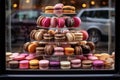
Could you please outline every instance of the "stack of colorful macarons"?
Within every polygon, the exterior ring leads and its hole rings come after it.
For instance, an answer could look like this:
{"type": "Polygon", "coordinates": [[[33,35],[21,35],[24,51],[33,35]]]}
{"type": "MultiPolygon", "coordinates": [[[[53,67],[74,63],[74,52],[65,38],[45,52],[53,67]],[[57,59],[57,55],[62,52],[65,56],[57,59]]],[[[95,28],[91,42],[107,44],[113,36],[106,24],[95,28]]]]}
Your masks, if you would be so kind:
{"type": "Polygon", "coordinates": [[[36,22],[39,27],[47,28],[51,27],[52,28],[61,28],[68,27],[66,28],[74,27],[75,28],[80,27],[81,21],[81,19],[80,18],[76,16],[72,17],[65,17],[67,18],[61,17],[51,17],[39,16],[37,20],[37,22],[36,22]]]}
{"type": "Polygon", "coordinates": [[[68,59],[67,56],[65,60],[61,59],[63,58],[56,60],[47,59],[40,58],[42,59],[37,59],[34,54],[23,53],[19,53],[19,55],[15,55],[18,53],[14,53],[10,56],[14,56],[13,59],[8,62],[9,67],[8,65],[7,68],[14,69],[38,69],[42,70],[53,69],[114,69],[114,57],[113,59],[112,55],[110,55],[107,53],[94,54],[90,54],[86,56],[87,55],[79,55],[75,56],[71,59],[68,59]]]}
{"type": "MultiPolygon", "coordinates": [[[[87,40],[88,39],[88,35],[87,31],[83,30],[76,30],[75,32],[68,30],[56,31],[58,30],[49,30],[39,29],[37,30],[32,30],[30,34],[30,38],[37,41],[45,40],[48,41],[59,41],[57,42],[66,41],[70,41],[68,42],[75,41],[80,41],[87,40]]],[[[28,42],[27,44],[29,44],[28,42]]]]}

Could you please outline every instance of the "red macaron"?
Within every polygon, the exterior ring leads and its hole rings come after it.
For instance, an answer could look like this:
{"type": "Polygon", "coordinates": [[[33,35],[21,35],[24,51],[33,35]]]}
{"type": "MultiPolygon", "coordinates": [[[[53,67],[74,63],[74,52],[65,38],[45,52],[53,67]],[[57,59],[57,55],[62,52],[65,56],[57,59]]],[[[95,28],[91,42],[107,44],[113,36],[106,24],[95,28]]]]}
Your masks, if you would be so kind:
{"type": "Polygon", "coordinates": [[[65,24],[65,22],[64,18],[59,18],[57,19],[58,21],[58,28],[63,28],[65,24]]]}
{"type": "Polygon", "coordinates": [[[43,19],[42,22],[43,27],[49,27],[50,25],[51,18],[49,17],[47,17],[43,19]]]}
{"type": "Polygon", "coordinates": [[[83,33],[83,40],[87,40],[89,36],[88,32],[85,30],[80,30],[81,33],[83,33]]]}
{"type": "Polygon", "coordinates": [[[81,21],[82,20],[78,17],[73,17],[74,23],[73,27],[80,27],[81,21]]]}

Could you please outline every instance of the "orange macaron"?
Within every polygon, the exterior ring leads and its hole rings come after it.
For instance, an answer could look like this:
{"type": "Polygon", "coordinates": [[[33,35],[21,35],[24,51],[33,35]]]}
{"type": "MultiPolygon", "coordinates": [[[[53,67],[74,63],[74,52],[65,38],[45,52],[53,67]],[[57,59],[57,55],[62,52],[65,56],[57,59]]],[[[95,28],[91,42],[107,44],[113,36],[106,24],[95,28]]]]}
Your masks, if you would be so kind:
{"type": "Polygon", "coordinates": [[[65,55],[73,55],[74,53],[74,48],[70,47],[66,47],[65,50],[65,55]]]}

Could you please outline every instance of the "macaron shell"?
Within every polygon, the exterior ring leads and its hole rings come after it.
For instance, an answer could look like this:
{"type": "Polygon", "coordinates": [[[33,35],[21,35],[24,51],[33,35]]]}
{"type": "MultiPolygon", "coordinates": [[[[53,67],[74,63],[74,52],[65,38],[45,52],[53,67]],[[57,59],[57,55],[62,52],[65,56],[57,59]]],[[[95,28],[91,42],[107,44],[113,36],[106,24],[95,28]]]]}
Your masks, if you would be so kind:
{"type": "Polygon", "coordinates": [[[58,28],[63,28],[65,24],[65,22],[64,18],[58,18],[58,28]]]}
{"type": "Polygon", "coordinates": [[[43,26],[45,27],[49,27],[50,26],[50,22],[51,18],[47,17],[46,17],[43,22],[43,26]]]}
{"type": "Polygon", "coordinates": [[[81,64],[71,64],[72,68],[80,68],[81,66],[81,64]]]}
{"type": "Polygon", "coordinates": [[[56,17],[52,17],[51,20],[50,25],[51,23],[51,27],[56,27],[57,25],[57,18],[56,17]]]}
{"type": "Polygon", "coordinates": [[[36,51],[36,47],[38,47],[34,44],[30,44],[28,47],[28,52],[31,53],[35,53],[36,51]]]}
{"type": "Polygon", "coordinates": [[[74,25],[72,26],[76,27],[80,27],[81,21],[82,20],[78,17],[73,17],[74,23],[74,25]]]}
{"type": "Polygon", "coordinates": [[[88,32],[84,30],[80,30],[81,33],[83,33],[83,40],[87,40],[89,36],[88,32]]]}
{"type": "Polygon", "coordinates": [[[64,54],[64,52],[54,52],[54,55],[59,56],[65,55],[64,54]]]}

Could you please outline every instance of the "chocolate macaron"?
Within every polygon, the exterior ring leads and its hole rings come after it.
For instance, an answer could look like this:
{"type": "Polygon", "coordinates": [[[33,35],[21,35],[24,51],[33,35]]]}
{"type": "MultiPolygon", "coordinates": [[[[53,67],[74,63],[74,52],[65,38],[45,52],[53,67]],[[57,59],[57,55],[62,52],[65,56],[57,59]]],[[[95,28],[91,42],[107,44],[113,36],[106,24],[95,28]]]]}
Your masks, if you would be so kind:
{"type": "Polygon", "coordinates": [[[82,50],[81,46],[76,46],[75,49],[75,54],[77,55],[81,55],[82,54],[82,50]]]}
{"type": "Polygon", "coordinates": [[[46,55],[52,55],[54,51],[54,49],[53,45],[46,45],[44,49],[46,55]]]}

